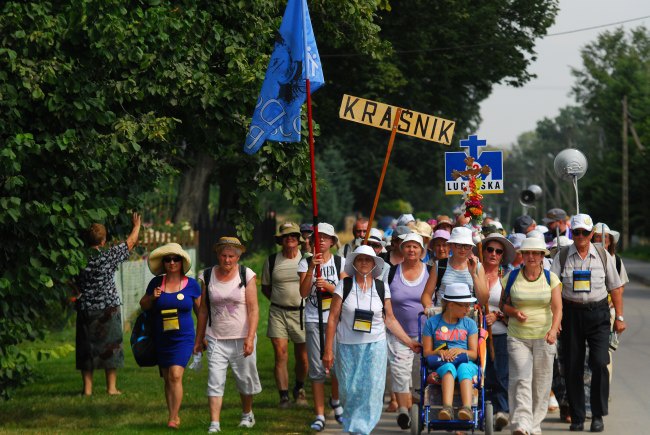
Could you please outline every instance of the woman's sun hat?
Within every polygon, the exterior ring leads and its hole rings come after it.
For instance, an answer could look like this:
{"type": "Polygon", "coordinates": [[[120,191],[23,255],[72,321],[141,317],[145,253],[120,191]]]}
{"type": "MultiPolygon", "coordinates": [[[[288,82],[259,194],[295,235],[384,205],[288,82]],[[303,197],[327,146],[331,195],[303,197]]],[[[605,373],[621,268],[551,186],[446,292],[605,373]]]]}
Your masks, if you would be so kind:
{"type": "Polygon", "coordinates": [[[482,242],[484,251],[485,250],[488,242],[492,241],[500,243],[503,247],[504,251],[502,259],[502,264],[510,264],[514,260],[516,253],[515,249],[512,243],[505,237],[499,233],[490,233],[482,242]]]}
{"type": "Polygon", "coordinates": [[[453,244],[451,243],[466,245],[475,246],[472,235],[472,230],[468,228],[464,227],[456,227],[452,229],[452,231],[448,243],[453,244]]]}
{"type": "Polygon", "coordinates": [[[300,226],[298,224],[291,222],[286,222],[279,227],[277,233],[275,234],[276,244],[281,245],[283,240],[284,236],[293,234],[297,236],[298,240],[301,244],[305,240],[302,238],[300,226]]]}
{"type": "Polygon", "coordinates": [[[448,241],[450,237],[450,233],[448,231],[441,229],[434,231],[434,233],[432,239],[433,240],[440,238],[446,240],[444,241],[448,241]]]}
{"type": "Polygon", "coordinates": [[[177,243],[169,243],[155,249],[149,254],[148,261],[148,266],[152,274],[157,276],[163,274],[165,271],[163,263],[163,258],[169,256],[179,256],[182,258],[183,268],[183,273],[185,274],[191,269],[191,259],[188,253],[177,243]]]}
{"type": "Polygon", "coordinates": [[[330,224],[323,222],[322,222],[317,225],[319,235],[322,234],[328,235],[334,239],[332,245],[336,245],[338,242],[338,237],[333,226],[330,224]]]}
{"type": "Polygon", "coordinates": [[[476,302],[476,298],[472,296],[468,285],[465,283],[453,283],[446,286],[442,299],[451,302],[476,302]]]}
{"type": "Polygon", "coordinates": [[[405,235],[405,236],[400,244],[400,250],[406,242],[416,242],[423,250],[425,249],[423,239],[421,235],[417,233],[413,232],[415,233],[410,233],[405,235]]]}
{"type": "Polygon", "coordinates": [[[219,254],[224,248],[228,247],[232,247],[240,250],[242,254],[246,251],[246,248],[237,237],[229,237],[225,236],[218,239],[218,241],[214,244],[213,249],[215,253],[219,254]]]}
{"type": "Polygon", "coordinates": [[[421,238],[431,239],[433,232],[433,230],[431,226],[427,223],[423,221],[417,221],[413,230],[414,233],[418,234],[423,237],[421,238]]]}
{"type": "Polygon", "coordinates": [[[516,251],[520,252],[529,251],[537,251],[542,252],[546,255],[550,255],[550,251],[546,247],[545,241],[537,238],[527,238],[522,241],[520,248],[516,251]]]}
{"type": "Polygon", "coordinates": [[[384,264],[384,260],[376,255],[372,247],[365,245],[361,245],[355,249],[353,253],[349,254],[346,258],[345,264],[344,271],[348,276],[353,277],[355,276],[356,272],[354,268],[354,262],[357,256],[362,255],[366,255],[372,257],[375,264],[372,274],[373,278],[377,278],[381,276],[383,272],[384,264]]]}

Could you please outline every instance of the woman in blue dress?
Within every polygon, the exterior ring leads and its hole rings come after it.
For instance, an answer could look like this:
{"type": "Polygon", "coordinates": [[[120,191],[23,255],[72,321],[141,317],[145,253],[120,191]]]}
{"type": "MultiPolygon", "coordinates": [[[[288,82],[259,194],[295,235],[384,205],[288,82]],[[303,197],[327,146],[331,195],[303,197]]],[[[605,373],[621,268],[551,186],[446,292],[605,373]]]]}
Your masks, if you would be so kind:
{"type": "Polygon", "coordinates": [[[150,271],[156,276],[150,281],[145,294],[139,302],[143,310],[151,310],[153,314],[155,340],[159,367],[165,383],[165,396],[169,413],[168,420],[168,427],[177,429],[180,424],[179,411],[183,394],[182,380],[185,367],[192,353],[195,339],[194,323],[192,317],[192,310],[196,314],[200,305],[201,290],[197,281],[185,276],[191,266],[191,259],[178,243],[169,243],[152,251],[148,260],[150,271]]]}

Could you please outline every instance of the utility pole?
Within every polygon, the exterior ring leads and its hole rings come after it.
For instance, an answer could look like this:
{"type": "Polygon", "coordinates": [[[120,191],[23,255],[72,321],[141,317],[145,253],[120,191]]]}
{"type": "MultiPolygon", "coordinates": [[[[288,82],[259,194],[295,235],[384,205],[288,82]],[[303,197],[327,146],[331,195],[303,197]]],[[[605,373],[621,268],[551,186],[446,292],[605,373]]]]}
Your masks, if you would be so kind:
{"type": "Polygon", "coordinates": [[[622,101],[622,120],[623,124],[622,129],[622,248],[624,252],[629,248],[629,172],[628,149],[628,118],[627,97],[625,94],[622,101]]]}

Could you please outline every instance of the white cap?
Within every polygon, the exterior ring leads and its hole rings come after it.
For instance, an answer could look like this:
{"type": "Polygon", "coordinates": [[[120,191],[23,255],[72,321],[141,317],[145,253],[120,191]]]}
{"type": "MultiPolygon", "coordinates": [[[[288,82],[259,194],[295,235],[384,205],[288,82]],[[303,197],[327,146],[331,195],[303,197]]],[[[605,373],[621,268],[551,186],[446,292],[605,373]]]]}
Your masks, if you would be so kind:
{"type": "Polygon", "coordinates": [[[571,229],[583,229],[588,231],[592,231],[593,227],[593,222],[590,216],[586,214],[577,214],[571,217],[570,224],[571,229]]]}

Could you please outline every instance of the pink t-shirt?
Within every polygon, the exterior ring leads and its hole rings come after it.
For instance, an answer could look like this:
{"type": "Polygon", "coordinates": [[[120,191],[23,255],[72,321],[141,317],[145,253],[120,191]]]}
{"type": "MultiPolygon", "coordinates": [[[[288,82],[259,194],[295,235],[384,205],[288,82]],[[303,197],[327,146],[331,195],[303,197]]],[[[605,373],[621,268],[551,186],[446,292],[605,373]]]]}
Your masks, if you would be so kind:
{"type": "MultiPolygon", "coordinates": [[[[238,272],[233,279],[228,281],[218,281],[216,274],[215,267],[212,267],[210,282],[208,290],[212,319],[212,326],[208,325],[206,329],[206,335],[218,339],[236,339],[245,338],[248,333],[248,326],[245,290],[245,285],[240,287],[240,277],[238,272]]],[[[246,267],[246,284],[256,277],[255,273],[250,269],[246,267]]]]}

